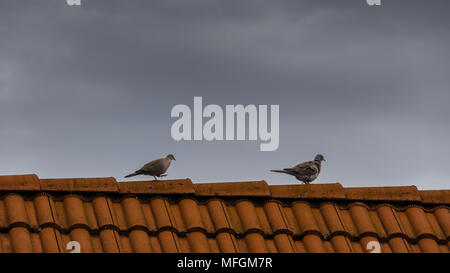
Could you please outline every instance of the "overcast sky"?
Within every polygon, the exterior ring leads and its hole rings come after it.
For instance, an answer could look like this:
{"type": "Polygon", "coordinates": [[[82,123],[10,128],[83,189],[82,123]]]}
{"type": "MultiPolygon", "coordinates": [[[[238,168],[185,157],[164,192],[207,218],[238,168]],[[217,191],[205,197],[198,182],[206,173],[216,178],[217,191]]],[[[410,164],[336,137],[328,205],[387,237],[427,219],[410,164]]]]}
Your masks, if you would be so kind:
{"type": "MultiPolygon", "coordinates": [[[[115,176],[118,181],[150,160],[173,153],[177,159],[169,170],[167,179],[190,178],[195,182],[266,180],[269,184],[294,184],[299,182],[285,174],[269,173],[270,169],[288,167],[313,158],[316,153],[322,153],[327,160],[316,183],[340,182],[346,187],[415,185],[420,189],[450,188],[450,32],[450,1],[382,0],[382,7],[369,7],[364,0],[333,1],[213,0],[166,0],[138,1],[82,0],[82,7],[69,7],[64,0],[32,1],[2,0],[0,4],[0,174],[36,173],[40,178],[115,176]],[[280,147],[274,152],[260,152],[260,141],[174,141],[169,133],[174,119],[169,116],[174,105],[186,104],[193,108],[193,96],[202,96],[204,105],[249,104],[280,105],[280,147]]],[[[151,180],[153,177],[138,177],[130,180],[151,180]]]]}

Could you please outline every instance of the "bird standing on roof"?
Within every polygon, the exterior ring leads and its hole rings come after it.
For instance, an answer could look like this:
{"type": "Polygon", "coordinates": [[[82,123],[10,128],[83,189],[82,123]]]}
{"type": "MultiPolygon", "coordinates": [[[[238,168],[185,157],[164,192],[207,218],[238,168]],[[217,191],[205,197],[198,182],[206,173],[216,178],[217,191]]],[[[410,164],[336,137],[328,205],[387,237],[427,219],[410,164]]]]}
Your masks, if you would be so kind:
{"type": "Polygon", "coordinates": [[[271,170],[272,172],[276,172],[288,174],[294,176],[300,181],[305,182],[303,183],[308,184],[316,179],[320,173],[321,169],[321,165],[322,161],[325,161],[324,156],[320,154],[317,154],[314,160],[301,163],[291,168],[285,168],[282,170],[271,170]]]}
{"type": "Polygon", "coordinates": [[[154,177],[156,181],[158,179],[155,177],[163,177],[167,175],[165,173],[168,169],[170,165],[172,160],[176,160],[173,154],[169,154],[164,158],[157,159],[150,162],[146,164],[141,168],[133,173],[129,174],[130,175],[125,176],[125,178],[132,177],[138,175],[150,175],[154,177]]]}

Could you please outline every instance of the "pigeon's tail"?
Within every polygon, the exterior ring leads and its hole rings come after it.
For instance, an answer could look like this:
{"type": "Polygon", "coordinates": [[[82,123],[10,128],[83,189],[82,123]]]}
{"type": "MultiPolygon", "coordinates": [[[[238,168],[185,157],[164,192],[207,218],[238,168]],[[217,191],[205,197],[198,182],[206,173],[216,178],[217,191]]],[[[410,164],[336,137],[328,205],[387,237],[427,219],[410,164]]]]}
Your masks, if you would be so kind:
{"type": "Polygon", "coordinates": [[[125,176],[124,178],[127,178],[135,176],[141,174],[137,172],[135,172],[131,174],[125,176]]]}
{"type": "Polygon", "coordinates": [[[276,172],[280,173],[291,174],[291,172],[289,170],[285,169],[281,170],[271,170],[271,172],[276,172]]]}

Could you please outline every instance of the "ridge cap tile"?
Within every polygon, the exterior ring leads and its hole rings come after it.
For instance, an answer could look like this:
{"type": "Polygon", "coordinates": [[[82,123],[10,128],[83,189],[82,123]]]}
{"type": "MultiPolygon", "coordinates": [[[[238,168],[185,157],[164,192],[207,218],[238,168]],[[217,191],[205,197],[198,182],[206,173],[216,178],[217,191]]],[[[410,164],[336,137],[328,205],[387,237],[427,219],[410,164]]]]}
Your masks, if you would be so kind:
{"type": "Polygon", "coordinates": [[[188,178],[184,179],[165,180],[153,181],[144,181],[122,182],[118,183],[118,193],[139,194],[181,194],[179,195],[188,194],[194,194],[195,192],[194,187],[192,181],[188,178]]]}
{"type": "Polygon", "coordinates": [[[114,177],[93,177],[91,178],[54,178],[40,179],[41,191],[59,191],[82,192],[118,192],[118,183],[114,177]]]}
{"type": "Polygon", "coordinates": [[[270,197],[271,195],[268,184],[264,179],[259,181],[232,182],[223,182],[203,183],[199,183],[193,184],[195,190],[196,196],[221,196],[244,197],[270,197]]]}
{"type": "Polygon", "coordinates": [[[324,184],[307,184],[285,185],[273,185],[269,186],[272,198],[290,198],[294,199],[298,198],[307,199],[345,199],[346,197],[343,186],[339,183],[328,183],[324,184]]]}
{"type": "Polygon", "coordinates": [[[35,174],[24,174],[22,175],[4,175],[0,176],[0,191],[39,191],[40,189],[39,179],[37,175],[35,174]]]}
{"type": "Polygon", "coordinates": [[[450,204],[450,189],[448,190],[420,190],[419,193],[422,199],[422,203],[437,204],[450,204]]]}
{"type": "Polygon", "coordinates": [[[352,200],[357,200],[380,201],[413,201],[420,202],[422,199],[419,193],[419,191],[415,185],[408,186],[395,186],[373,187],[349,187],[343,188],[347,199],[352,200]]]}

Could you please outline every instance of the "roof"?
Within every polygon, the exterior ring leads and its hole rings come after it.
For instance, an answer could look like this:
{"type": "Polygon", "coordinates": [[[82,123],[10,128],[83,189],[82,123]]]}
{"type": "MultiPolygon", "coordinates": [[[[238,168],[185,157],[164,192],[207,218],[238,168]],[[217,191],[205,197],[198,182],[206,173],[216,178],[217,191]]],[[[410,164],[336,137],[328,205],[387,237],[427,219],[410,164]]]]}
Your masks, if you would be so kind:
{"type": "Polygon", "coordinates": [[[265,181],[218,183],[192,183],[190,179],[131,182],[117,182],[115,178],[40,179],[34,175],[0,176],[0,252],[70,252],[65,248],[70,241],[79,241],[82,252],[332,252],[367,252],[366,247],[370,241],[380,242],[381,252],[450,252],[450,190],[419,190],[414,186],[353,188],[344,188],[340,183],[300,185],[268,185],[265,181]]]}

